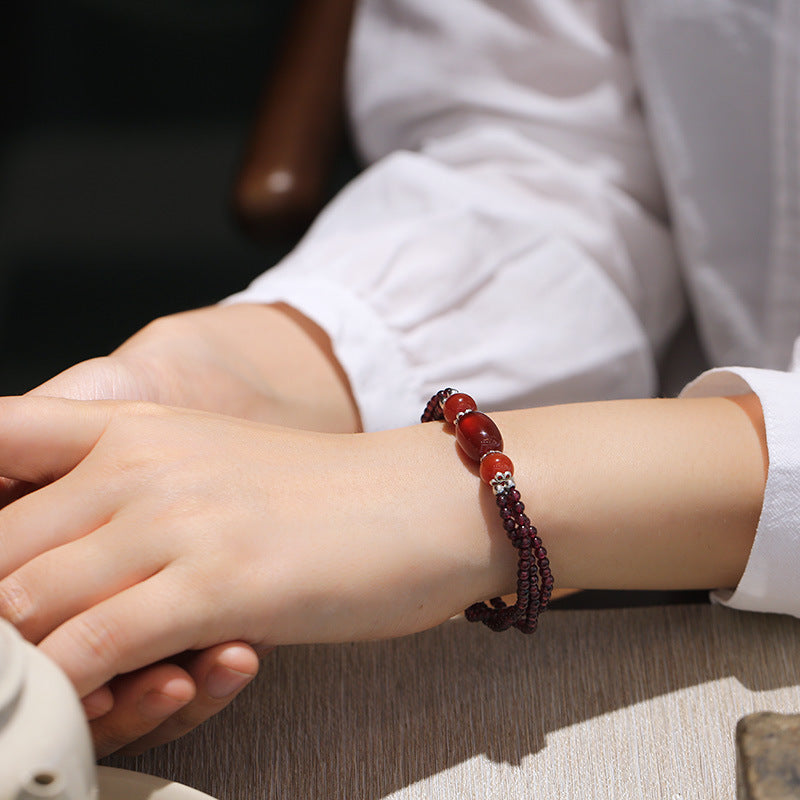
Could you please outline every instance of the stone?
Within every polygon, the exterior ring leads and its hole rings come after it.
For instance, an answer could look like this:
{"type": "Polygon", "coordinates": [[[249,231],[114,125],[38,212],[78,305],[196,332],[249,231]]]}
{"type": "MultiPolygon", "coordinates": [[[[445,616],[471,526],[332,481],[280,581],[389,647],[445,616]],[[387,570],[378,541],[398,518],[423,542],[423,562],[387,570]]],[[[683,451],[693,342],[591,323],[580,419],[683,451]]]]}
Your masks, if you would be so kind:
{"type": "Polygon", "coordinates": [[[762,712],[745,716],[738,721],[736,732],[737,758],[737,800],[800,800],[800,714],[782,714],[770,712],[762,712]]]}

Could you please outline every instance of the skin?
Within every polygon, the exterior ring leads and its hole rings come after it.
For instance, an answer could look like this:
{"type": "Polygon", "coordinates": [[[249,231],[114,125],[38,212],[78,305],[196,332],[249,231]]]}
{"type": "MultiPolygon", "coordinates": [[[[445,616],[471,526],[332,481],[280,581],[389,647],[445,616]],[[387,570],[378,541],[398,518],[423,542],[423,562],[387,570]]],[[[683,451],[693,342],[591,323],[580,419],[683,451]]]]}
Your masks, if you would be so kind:
{"type": "MultiPolygon", "coordinates": [[[[155,320],[108,356],[77,364],[31,391],[29,395],[91,400],[106,399],[146,401],[217,412],[289,426],[335,432],[360,430],[360,421],[344,374],[332,353],[329,340],[318,327],[288,306],[238,306],[204,308],[155,320]],[[264,347],[263,342],[280,342],[280,347],[264,347]]],[[[83,698],[98,756],[120,749],[132,754],[182,735],[227,705],[258,671],[258,655],[243,643],[231,642],[182,660],[182,664],[159,664],[97,689],[83,698]]],[[[37,486],[0,478],[0,508],[37,486]]]]}
{"type": "MultiPolygon", "coordinates": [[[[185,396],[182,401],[224,405],[228,392],[242,404],[229,415],[146,402],[76,401],[36,396],[0,399],[0,475],[38,488],[0,510],[0,612],[61,665],[88,703],[112,696],[114,707],[94,721],[96,736],[108,750],[133,741],[138,748],[178,734],[216,709],[199,685],[226,660],[285,643],[345,641],[403,635],[436,625],[477,600],[514,591],[516,559],[499,524],[492,498],[441,423],[359,436],[353,403],[334,363],[310,332],[278,308],[265,316],[289,325],[339,390],[322,403],[336,434],[269,425],[269,408],[291,409],[295,426],[314,415],[307,405],[291,403],[268,382],[254,383],[260,352],[227,361],[230,386],[218,378],[214,399],[185,396]],[[164,661],[188,652],[198,653],[189,669],[164,661]],[[176,706],[194,710],[183,717],[174,714],[176,706]]],[[[763,421],[757,399],[750,395],[732,399],[615,401],[541,408],[493,415],[504,435],[522,494],[547,546],[558,585],[586,588],[699,588],[735,586],[744,569],[761,509],[767,465],[763,421]]],[[[292,378],[295,389],[313,392],[313,382],[292,378]]]]}

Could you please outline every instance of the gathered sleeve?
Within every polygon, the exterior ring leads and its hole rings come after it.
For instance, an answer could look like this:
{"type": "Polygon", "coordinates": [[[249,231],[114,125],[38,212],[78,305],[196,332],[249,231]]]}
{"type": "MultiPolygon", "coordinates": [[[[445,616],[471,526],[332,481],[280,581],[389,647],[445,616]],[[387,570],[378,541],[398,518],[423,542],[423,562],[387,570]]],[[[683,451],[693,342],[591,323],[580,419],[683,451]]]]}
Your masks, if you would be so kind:
{"type": "Polygon", "coordinates": [[[683,307],[677,259],[666,227],[663,194],[639,106],[636,84],[616,6],[564,0],[507,5],[475,0],[397,0],[390,2],[363,1],[357,13],[350,58],[350,104],[357,143],[369,166],[331,202],[296,248],[281,262],[225,302],[288,303],[325,330],[350,383],[366,431],[414,423],[429,396],[444,385],[461,386],[494,410],[590,399],[648,396],[656,389],[655,356],[681,318],[683,307]]]}

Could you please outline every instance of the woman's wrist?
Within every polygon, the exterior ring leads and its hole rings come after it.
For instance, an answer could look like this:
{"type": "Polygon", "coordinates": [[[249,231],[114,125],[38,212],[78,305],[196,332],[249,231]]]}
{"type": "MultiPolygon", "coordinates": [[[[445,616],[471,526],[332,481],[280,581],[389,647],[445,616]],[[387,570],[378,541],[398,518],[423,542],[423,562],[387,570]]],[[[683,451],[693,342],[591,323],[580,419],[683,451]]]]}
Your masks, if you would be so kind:
{"type": "Polygon", "coordinates": [[[734,587],[744,570],[755,533],[762,503],[767,469],[765,435],[758,399],[750,395],[739,398],[616,401],[558,406],[495,415],[506,440],[516,466],[515,478],[532,518],[547,545],[558,587],[614,589],[688,589],[734,587]]]}
{"type": "Polygon", "coordinates": [[[166,404],[204,410],[291,427],[330,432],[353,432],[361,429],[358,414],[346,377],[334,357],[328,337],[314,324],[289,307],[243,304],[208,307],[160,318],[147,325],[110,355],[143,376],[153,387],[152,400],[166,404]]]}
{"type": "MultiPolygon", "coordinates": [[[[765,437],[758,399],[750,395],[731,399],[619,401],[558,406],[492,414],[504,436],[505,451],[515,463],[515,479],[531,519],[547,548],[557,588],[646,589],[708,589],[735,586],[744,570],[758,522],[766,476],[765,437]]],[[[433,604],[452,610],[516,590],[517,555],[500,524],[491,490],[480,482],[475,466],[461,457],[453,437],[442,423],[430,423],[413,428],[368,436],[383,453],[403,453],[393,483],[395,512],[410,530],[408,542],[423,542],[418,560],[438,569],[438,575],[430,577],[433,604]]]]}
{"type": "Polygon", "coordinates": [[[383,523],[375,523],[380,535],[385,535],[402,551],[392,556],[396,564],[405,564],[392,589],[405,606],[404,633],[429,627],[481,600],[515,591],[518,554],[510,544],[501,523],[492,491],[479,479],[476,467],[461,454],[453,436],[442,423],[434,422],[412,427],[362,435],[353,439],[358,462],[368,466],[373,479],[357,492],[359,507],[357,518],[360,525],[376,513],[383,523]]]}

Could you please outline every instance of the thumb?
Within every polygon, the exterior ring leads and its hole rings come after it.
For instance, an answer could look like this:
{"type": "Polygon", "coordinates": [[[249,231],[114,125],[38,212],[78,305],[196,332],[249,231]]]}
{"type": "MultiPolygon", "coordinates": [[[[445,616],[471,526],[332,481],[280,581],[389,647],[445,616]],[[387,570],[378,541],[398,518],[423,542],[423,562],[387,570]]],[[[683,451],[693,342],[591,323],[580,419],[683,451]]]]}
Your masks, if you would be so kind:
{"type": "Polygon", "coordinates": [[[93,449],[111,418],[113,406],[109,403],[80,401],[40,397],[25,396],[0,398],[0,477],[41,485],[59,478],[75,467],[93,449]]]}
{"type": "Polygon", "coordinates": [[[156,393],[141,369],[134,369],[129,362],[112,355],[94,358],[75,364],[28,392],[28,396],[32,395],[87,400],[157,400],[156,393]]]}

